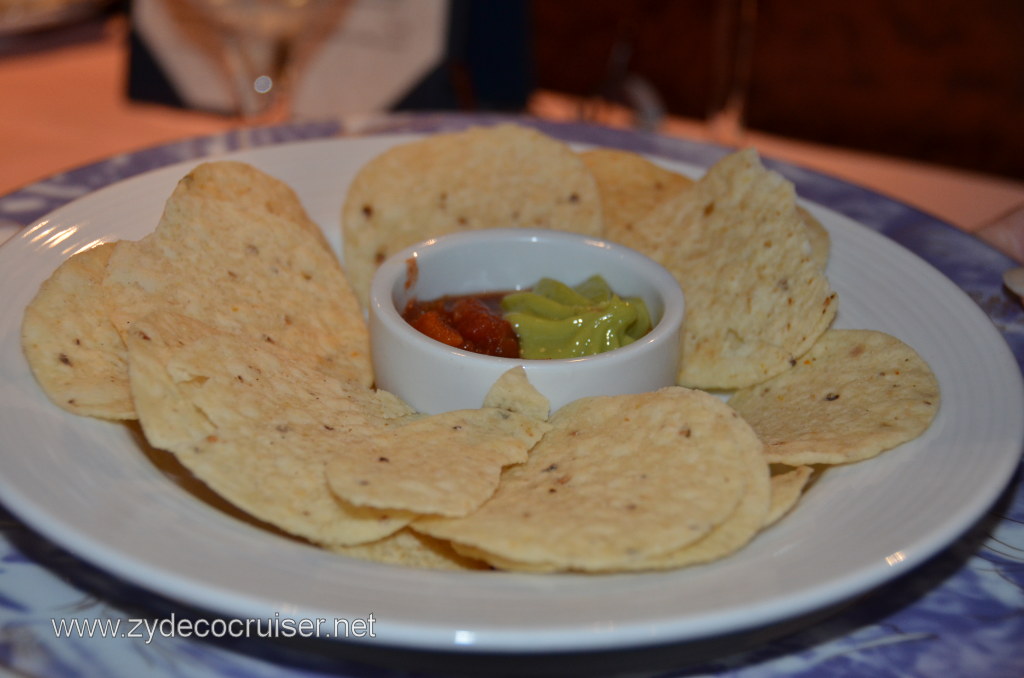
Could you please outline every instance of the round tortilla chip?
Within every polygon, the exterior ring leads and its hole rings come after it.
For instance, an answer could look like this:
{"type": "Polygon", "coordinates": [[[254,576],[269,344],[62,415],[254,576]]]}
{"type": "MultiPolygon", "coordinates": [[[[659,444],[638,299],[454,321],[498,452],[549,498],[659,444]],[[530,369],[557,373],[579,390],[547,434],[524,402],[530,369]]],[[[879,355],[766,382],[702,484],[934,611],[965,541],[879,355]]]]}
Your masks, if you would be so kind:
{"type": "Polygon", "coordinates": [[[940,391],[938,381],[929,366],[912,348],[893,336],[873,330],[831,330],[823,335],[811,350],[791,369],[761,384],[737,391],[728,401],[751,425],[764,442],[766,460],[793,466],[811,464],[843,464],[867,459],[918,436],[928,428],[940,405],[940,391]]]}
{"type": "Polygon", "coordinates": [[[548,427],[527,416],[496,408],[454,411],[397,421],[387,426],[353,432],[344,452],[335,455],[326,469],[329,487],[338,496],[354,505],[450,516],[466,515],[478,507],[492,495],[498,486],[502,467],[525,461],[529,450],[548,427]]]}
{"type": "Polygon", "coordinates": [[[635,565],[637,570],[661,570],[707,563],[723,558],[741,549],[763,529],[772,505],[772,487],[768,466],[763,457],[760,445],[746,445],[743,449],[746,476],[746,487],[737,507],[725,521],[715,527],[706,535],[697,541],[674,551],[654,557],[635,565]]]}
{"type": "Polygon", "coordinates": [[[745,422],[720,400],[703,392],[673,387],[649,393],[585,398],[565,406],[551,417],[552,428],[533,449],[526,463],[506,469],[495,495],[474,513],[462,518],[423,518],[411,524],[413,530],[452,541],[458,551],[480,557],[497,566],[533,570],[613,571],[627,569],[698,540],[733,514],[748,484],[749,453],[759,453],[761,444],[745,422]]]}
{"type": "Polygon", "coordinates": [[[547,228],[600,236],[602,229],[601,206],[596,181],[581,159],[565,144],[532,129],[518,125],[505,124],[434,135],[389,149],[362,167],[349,188],[341,212],[345,268],[362,304],[368,303],[370,282],[376,267],[392,254],[423,240],[453,232],[501,227],[547,228]]]}

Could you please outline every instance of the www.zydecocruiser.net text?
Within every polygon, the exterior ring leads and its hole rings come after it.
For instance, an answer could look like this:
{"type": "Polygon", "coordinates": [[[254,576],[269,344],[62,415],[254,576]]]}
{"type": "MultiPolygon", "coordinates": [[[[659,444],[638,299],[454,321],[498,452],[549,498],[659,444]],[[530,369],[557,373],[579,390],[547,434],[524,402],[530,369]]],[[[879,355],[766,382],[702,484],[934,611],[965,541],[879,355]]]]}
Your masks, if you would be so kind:
{"type": "Polygon", "coordinates": [[[374,627],[376,620],[371,612],[366,617],[348,618],[293,618],[276,614],[272,617],[247,619],[199,618],[179,618],[174,615],[157,619],[130,618],[124,619],[80,618],[51,618],[54,635],[60,638],[113,639],[117,638],[138,639],[149,645],[157,638],[274,638],[371,639],[375,637],[374,627]]]}

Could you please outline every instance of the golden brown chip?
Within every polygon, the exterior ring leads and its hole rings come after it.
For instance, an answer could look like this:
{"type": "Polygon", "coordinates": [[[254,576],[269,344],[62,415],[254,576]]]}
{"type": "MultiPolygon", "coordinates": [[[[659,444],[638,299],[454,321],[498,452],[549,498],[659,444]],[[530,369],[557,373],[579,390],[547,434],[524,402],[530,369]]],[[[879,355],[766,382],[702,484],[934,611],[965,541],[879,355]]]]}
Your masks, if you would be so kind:
{"type": "Polygon", "coordinates": [[[762,384],[737,391],[729,402],[753,427],[765,444],[765,456],[771,462],[795,466],[807,464],[841,464],[867,459],[918,436],[928,428],[940,405],[940,392],[937,379],[928,365],[912,348],[893,336],[872,330],[832,330],[823,335],[811,350],[791,369],[762,384]]]}
{"type": "Polygon", "coordinates": [[[642,250],[673,271],[685,292],[687,304],[679,382],[684,385],[709,389],[738,388],[763,381],[789,368],[829,326],[836,312],[836,298],[822,269],[811,256],[806,228],[797,210],[793,185],[776,173],[765,169],[753,149],[731,154],[712,167],[692,188],[660,205],[637,225],[635,231],[643,239],[642,250]]]}
{"type": "Polygon", "coordinates": [[[602,228],[600,199],[594,179],[582,161],[567,145],[530,128],[508,124],[435,135],[397,146],[374,158],[359,171],[348,190],[341,213],[345,266],[359,298],[364,304],[368,301],[370,281],[377,266],[391,254],[423,240],[452,232],[502,227],[548,228],[600,236],[602,228]]]}
{"type": "Polygon", "coordinates": [[[661,202],[682,192],[695,183],[690,178],[656,164],[640,154],[611,148],[597,148],[581,152],[580,156],[595,178],[599,190],[604,221],[604,237],[631,247],[632,234],[635,224],[661,202]]]}
{"type": "Polygon", "coordinates": [[[117,244],[106,243],[75,255],[63,262],[42,286],[26,309],[22,324],[22,347],[35,378],[49,398],[57,405],[75,414],[111,419],[134,419],[135,413],[126,380],[127,366],[123,342],[109,318],[109,301],[101,285],[109,258],[117,244]]]}
{"type": "Polygon", "coordinates": [[[719,399],[698,391],[675,387],[644,394],[585,398],[565,406],[551,417],[552,428],[531,452],[526,463],[506,469],[496,494],[473,514],[463,518],[423,518],[410,525],[414,530],[452,541],[457,550],[478,555],[495,565],[534,570],[606,571],[624,569],[695,542],[731,516],[747,487],[749,451],[759,452],[761,445],[747,424],[719,399]]]}

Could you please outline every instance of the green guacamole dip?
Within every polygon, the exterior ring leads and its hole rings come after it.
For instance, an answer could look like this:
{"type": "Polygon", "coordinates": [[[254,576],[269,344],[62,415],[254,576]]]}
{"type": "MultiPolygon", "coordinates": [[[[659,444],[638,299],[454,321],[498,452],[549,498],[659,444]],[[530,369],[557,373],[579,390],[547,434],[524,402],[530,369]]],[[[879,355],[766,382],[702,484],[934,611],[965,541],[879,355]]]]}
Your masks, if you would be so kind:
{"type": "Polygon", "coordinates": [[[503,298],[501,303],[505,318],[513,327],[519,339],[521,357],[528,359],[561,359],[592,355],[628,345],[646,334],[652,327],[650,315],[645,303],[641,298],[622,298],[613,292],[601,275],[595,275],[573,287],[549,278],[543,278],[528,291],[510,293],[503,298]]]}

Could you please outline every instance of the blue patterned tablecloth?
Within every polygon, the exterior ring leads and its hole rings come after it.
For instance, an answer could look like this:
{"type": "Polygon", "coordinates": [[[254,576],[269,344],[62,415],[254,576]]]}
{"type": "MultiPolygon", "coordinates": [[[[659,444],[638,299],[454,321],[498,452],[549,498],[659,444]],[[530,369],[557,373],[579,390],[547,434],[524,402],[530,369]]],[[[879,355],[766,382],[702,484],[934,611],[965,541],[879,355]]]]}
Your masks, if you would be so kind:
{"type": "MultiPolygon", "coordinates": [[[[0,666],[16,675],[44,678],[144,676],[249,676],[253,677],[348,676],[354,678],[397,676],[572,674],[622,673],[627,675],[760,677],[864,677],[1021,678],[1024,674],[1024,484],[1019,470],[1006,491],[981,522],[927,564],[835,610],[782,627],[684,646],[649,648],[595,655],[532,657],[459,656],[350,646],[326,641],[290,642],[262,639],[209,640],[165,637],[118,637],[60,638],[53,619],[131,620],[203,615],[107,575],[37,534],[0,506],[0,666]]],[[[1020,365],[1024,366],[1024,307],[1002,287],[1001,273],[1015,264],[980,241],[920,211],[879,194],[809,170],[767,159],[766,163],[794,182],[800,195],[877,230],[918,254],[959,285],[987,314],[1002,333],[1020,365]]],[[[490,117],[442,114],[388,117],[353,128],[338,120],[235,132],[176,143],[119,156],[35,183],[0,199],[0,218],[26,225],[75,198],[125,178],[169,164],[269,144],[358,133],[447,130],[494,120],[490,117]]],[[[516,119],[568,141],[619,147],[703,166],[710,165],[729,150],[686,140],[584,125],[516,119]]]]}

